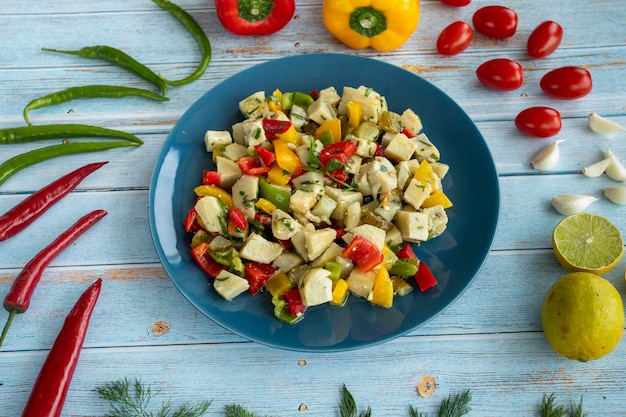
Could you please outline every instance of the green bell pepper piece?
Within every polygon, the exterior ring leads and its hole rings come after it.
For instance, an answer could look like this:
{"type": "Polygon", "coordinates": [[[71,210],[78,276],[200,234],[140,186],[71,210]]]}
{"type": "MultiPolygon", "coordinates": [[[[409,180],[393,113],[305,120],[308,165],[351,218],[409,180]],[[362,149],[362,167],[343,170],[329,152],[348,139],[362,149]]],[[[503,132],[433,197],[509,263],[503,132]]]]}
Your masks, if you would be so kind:
{"type": "Polygon", "coordinates": [[[259,193],[260,197],[265,199],[271,202],[278,208],[288,213],[290,203],[291,193],[274,185],[269,183],[262,177],[259,182],[259,193]]]}

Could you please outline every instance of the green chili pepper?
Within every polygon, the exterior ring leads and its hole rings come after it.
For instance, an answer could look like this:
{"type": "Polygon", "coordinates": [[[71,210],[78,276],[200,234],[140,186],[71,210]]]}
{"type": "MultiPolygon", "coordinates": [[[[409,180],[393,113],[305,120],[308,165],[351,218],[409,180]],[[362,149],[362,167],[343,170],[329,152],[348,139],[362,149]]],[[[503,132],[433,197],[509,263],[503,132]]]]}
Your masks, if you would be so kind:
{"type": "Polygon", "coordinates": [[[82,124],[51,124],[47,125],[25,126],[10,128],[0,129],[0,144],[11,144],[31,142],[42,140],[55,139],[78,138],[94,137],[99,138],[114,138],[123,139],[138,144],[143,144],[142,140],[134,135],[123,131],[82,124]]]}
{"type": "Polygon", "coordinates": [[[76,99],[87,98],[118,98],[130,96],[137,96],[159,101],[168,101],[168,98],[148,90],[123,86],[101,85],[88,85],[86,86],[72,87],[49,94],[33,100],[27,104],[23,111],[23,116],[28,125],[32,125],[28,117],[28,112],[31,110],[63,103],[76,99]]]}
{"type": "Polygon", "coordinates": [[[167,0],[151,0],[156,4],[163,9],[167,11],[183,25],[195,39],[201,48],[202,56],[201,62],[195,72],[183,79],[174,81],[165,79],[166,83],[175,86],[183,85],[191,82],[199,78],[204,73],[210,62],[212,53],[210,41],[203,30],[193,18],[184,10],[177,5],[167,0]]]}
{"type": "Polygon", "coordinates": [[[84,47],[78,50],[61,50],[46,48],[41,49],[46,51],[79,56],[88,59],[95,59],[107,62],[124,69],[142,78],[158,87],[165,96],[167,89],[167,85],[164,79],[149,68],[121,50],[109,46],[101,45],[84,47]]]}
{"type": "Polygon", "coordinates": [[[418,267],[412,263],[407,260],[402,260],[400,259],[395,262],[389,270],[389,275],[402,276],[412,276],[417,273],[418,267]]]}
{"type": "Polygon", "coordinates": [[[102,151],[115,148],[133,146],[140,146],[137,143],[125,141],[108,141],[104,142],[78,142],[58,144],[38,149],[21,154],[9,159],[0,165],[0,184],[4,183],[7,179],[19,171],[27,167],[56,157],[73,154],[102,151]]]}

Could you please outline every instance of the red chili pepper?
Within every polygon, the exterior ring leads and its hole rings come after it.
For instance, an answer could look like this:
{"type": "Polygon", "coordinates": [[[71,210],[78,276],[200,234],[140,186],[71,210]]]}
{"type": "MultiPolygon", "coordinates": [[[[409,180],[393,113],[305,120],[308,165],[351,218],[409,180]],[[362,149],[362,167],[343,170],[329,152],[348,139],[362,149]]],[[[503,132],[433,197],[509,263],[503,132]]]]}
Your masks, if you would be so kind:
{"type": "Polygon", "coordinates": [[[0,217],[0,241],[3,241],[19,233],[35,220],[54,204],[74,189],[86,177],[109,162],[102,162],[89,164],[67,174],[32,194],[0,217]]]}
{"type": "Polygon", "coordinates": [[[261,166],[260,162],[254,157],[250,156],[248,157],[244,157],[238,160],[238,165],[245,175],[256,176],[265,174],[270,170],[269,166],[261,166]]]}
{"type": "Polygon", "coordinates": [[[289,121],[274,119],[263,119],[262,124],[265,134],[268,140],[276,140],[292,126],[292,123],[289,121]]]}
{"type": "Polygon", "coordinates": [[[215,0],[215,4],[218,17],[223,26],[229,31],[238,35],[268,35],[277,32],[288,24],[295,12],[295,0],[257,0],[253,1],[233,0],[215,0]]]}
{"type": "Polygon", "coordinates": [[[218,171],[214,171],[206,170],[203,172],[202,183],[204,185],[210,185],[219,186],[221,181],[221,175],[218,171]]]}
{"type": "Polygon", "coordinates": [[[87,332],[91,316],[100,294],[102,284],[102,280],[98,279],[79,298],[66,318],[62,327],[42,366],[31,391],[28,401],[22,413],[22,417],[60,417],[61,413],[74,372],[77,365],[87,332]]]}
{"type": "Polygon", "coordinates": [[[0,348],[4,340],[15,315],[23,313],[29,308],[32,295],[45,269],[56,256],[57,256],[92,226],[108,213],[103,210],[96,210],[84,216],[31,259],[25,266],[14,281],[11,288],[5,297],[3,305],[5,309],[9,312],[9,316],[0,337],[0,348]]]}
{"type": "Polygon", "coordinates": [[[244,277],[248,280],[249,286],[249,290],[248,290],[250,294],[256,294],[261,288],[269,278],[270,278],[275,274],[276,270],[275,268],[268,264],[265,264],[254,262],[245,265],[245,270],[244,277]]]}
{"type": "Polygon", "coordinates": [[[272,165],[272,164],[276,159],[275,153],[261,146],[255,146],[254,148],[258,157],[261,161],[265,167],[268,167],[272,165]]]}
{"type": "Polygon", "coordinates": [[[233,221],[234,225],[239,228],[243,231],[247,231],[248,224],[245,213],[237,207],[233,207],[229,213],[229,219],[233,221]]]}
{"type": "Polygon", "coordinates": [[[300,293],[298,288],[294,288],[285,292],[283,296],[286,302],[286,306],[285,306],[287,310],[292,316],[296,316],[304,312],[306,308],[302,301],[300,293]]]}
{"type": "Polygon", "coordinates": [[[416,282],[419,288],[422,292],[438,284],[436,278],[435,278],[427,264],[423,262],[420,262],[417,273],[414,276],[416,282]]]}
{"type": "Polygon", "coordinates": [[[210,256],[210,252],[208,243],[203,242],[191,249],[191,253],[194,260],[201,269],[208,275],[212,278],[214,278],[223,270],[227,270],[228,267],[217,262],[210,256]]]}
{"type": "Polygon", "coordinates": [[[349,245],[343,250],[342,255],[343,257],[351,260],[364,272],[370,271],[380,264],[384,260],[384,256],[381,250],[376,245],[360,235],[356,235],[349,245]]]}

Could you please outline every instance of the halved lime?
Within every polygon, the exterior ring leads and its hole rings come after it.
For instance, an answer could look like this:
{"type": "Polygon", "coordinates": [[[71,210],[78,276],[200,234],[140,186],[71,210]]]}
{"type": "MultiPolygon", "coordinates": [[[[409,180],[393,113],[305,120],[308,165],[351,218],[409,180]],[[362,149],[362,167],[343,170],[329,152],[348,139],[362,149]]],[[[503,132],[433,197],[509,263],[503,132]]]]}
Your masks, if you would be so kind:
{"type": "Polygon", "coordinates": [[[597,274],[602,274],[607,272],[617,265],[624,253],[624,242],[619,229],[605,217],[587,212],[582,212],[565,217],[553,230],[552,238],[553,250],[560,264],[569,272],[589,272],[597,274]]]}

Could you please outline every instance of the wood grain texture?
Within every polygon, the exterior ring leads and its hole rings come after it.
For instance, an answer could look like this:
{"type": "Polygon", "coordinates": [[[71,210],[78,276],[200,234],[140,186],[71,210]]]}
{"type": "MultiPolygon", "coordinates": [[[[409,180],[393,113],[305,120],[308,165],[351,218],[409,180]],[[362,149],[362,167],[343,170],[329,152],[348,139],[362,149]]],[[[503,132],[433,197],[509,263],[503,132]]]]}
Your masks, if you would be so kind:
{"type": "MultiPolygon", "coordinates": [[[[589,130],[586,117],[592,110],[626,126],[626,12],[621,1],[591,0],[582,7],[563,0],[511,0],[501,3],[516,10],[520,18],[517,34],[508,40],[493,40],[477,34],[467,51],[455,57],[438,56],[433,45],[440,31],[455,19],[470,22],[473,11],[492,2],[475,0],[466,8],[451,8],[436,0],[421,0],[420,25],[408,42],[396,51],[350,50],[325,31],[321,17],[322,0],[297,0],[296,18],[283,30],[269,37],[238,37],[225,31],[218,21],[212,1],[180,0],[180,4],[199,22],[211,39],[214,57],[205,75],[192,84],[168,89],[169,102],[157,103],[139,99],[109,100],[80,100],[31,112],[34,123],[87,123],[124,130],[139,135],[146,142],[141,147],[59,158],[26,169],[0,185],[0,214],[54,179],[91,161],[111,161],[18,236],[0,243],[0,297],[5,295],[23,264],[84,213],[100,207],[110,214],[57,258],[46,271],[27,312],[16,317],[0,354],[0,417],[19,416],[40,367],[71,306],[90,282],[102,277],[104,285],[62,416],[103,416],[109,408],[92,390],[97,386],[126,375],[152,384],[176,405],[186,401],[214,400],[208,416],[220,416],[224,405],[236,402],[263,416],[337,416],[341,385],[345,383],[362,409],[371,406],[374,416],[407,416],[409,404],[424,412],[434,412],[447,394],[472,389],[472,417],[537,416],[543,395],[554,392],[566,406],[583,398],[586,409],[595,416],[626,415],[623,393],[626,345],[621,344],[608,357],[587,364],[570,361],[555,355],[540,330],[539,311],[544,293],[563,272],[551,252],[550,233],[561,218],[549,205],[555,194],[582,193],[600,198],[588,210],[608,217],[626,233],[626,210],[601,197],[604,187],[617,184],[605,177],[585,178],[580,169],[601,158],[607,147],[626,162],[626,133],[601,136],[589,130]],[[501,215],[491,254],[470,287],[453,305],[419,329],[383,345],[349,352],[317,354],[284,351],[251,342],[222,328],[194,308],[173,285],[160,264],[152,242],[148,219],[148,192],[154,163],[172,127],[191,104],[218,83],[253,65],[284,56],[310,53],[348,53],[379,59],[419,75],[452,97],[472,117],[486,141],[498,171],[501,196],[501,215]],[[594,90],[582,100],[560,101],[544,96],[538,81],[548,70],[567,65],[583,66],[593,72],[594,90]],[[483,62],[500,56],[518,60],[525,69],[525,84],[515,92],[497,92],[481,87],[473,72],[483,62]],[[537,104],[557,108],[563,116],[563,131],[551,139],[530,139],[516,130],[513,120],[520,110],[537,104]],[[534,60],[525,55],[525,41],[535,26],[548,19],[561,23],[565,34],[560,48],[546,59],[534,60]],[[555,170],[540,173],[531,169],[530,162],[539,149],[561,138],[561,159],[555,170]],[[436,392],[426,399],[416,395],[416,383],[429,374],[437,380],[436,392]]],[[[4,0],[0,12],[0,128],[24,125],[22,110],[31,99],[71,86],[101,83],[153,88],[142,80],[104,63],[41,51],[41,47],[73,49],[102,43],[119,48],[172,79],[192,73],[200,58],[195,40],[170,16],[149,0],[56,1],[53,5],[42,0],[4,0]]],[[[626,297],[623,261],[605,277],[626,297]]],[[[0,145],[0,161],[42,145],[0,145]]],[[[9,315],[1,309],[0,324],[9,315]]],[[[439,144],[445,160],[445,144],[439,144]]]]}

